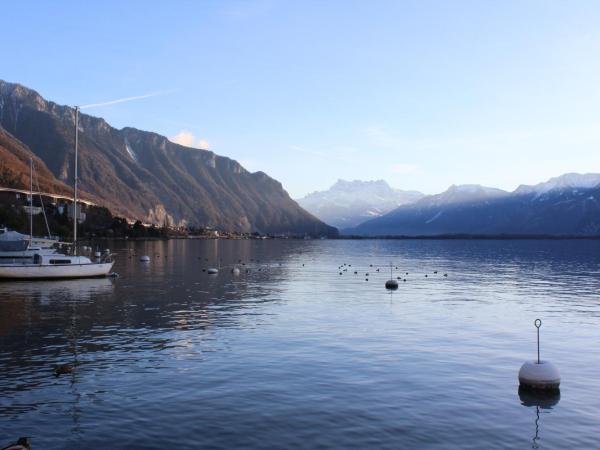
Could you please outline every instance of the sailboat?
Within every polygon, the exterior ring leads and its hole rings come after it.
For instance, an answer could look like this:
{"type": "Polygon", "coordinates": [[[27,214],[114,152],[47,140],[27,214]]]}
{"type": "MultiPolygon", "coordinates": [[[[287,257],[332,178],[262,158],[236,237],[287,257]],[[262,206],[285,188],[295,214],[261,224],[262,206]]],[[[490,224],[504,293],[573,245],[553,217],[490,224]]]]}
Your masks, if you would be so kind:
{"type": "Polygon", "coordinates": [[[5,261],[15,259],[21,259],[26,258],[31,259],[37,253],[51,254],[58,252],[56,247],[59,243],[58,239],[48,238],[44,238],[34,237],[3,228],[0,231],[0,261],[5,261]]]}
{"type": "Polygon", "coordinates": [[[34,254],[32,261],[26,261],[7,264],[0,264],[0,278],[7,279],[26,279],[30,280],[37,279],[82,278],[100,277],[107,276],[113,267],[114,261],[109,251],[102,253],[93,261],[88,257],[77,255],[77,224],[79,213],[77,206],[78,168],[78,131],[79,107],[75,107],[75,147],[73,217],[73,255],[66,255],[55,253],[47,254],[42,252],[34,254]]]}
{"type": "MultiPolygon", "coordinates": [[[[33,158],[30,158],[30,169],[29,218],[30,232],[28,236],[24,234],[4,228],[0,228],[0,261],[6,261],[9,259],[32,258],[36,253],[47,254],[56,253],[59,242],[56,238],[50,237],[50,232],[43,204],[42,194],[40,193],[40,202],[42,206],[42,211],[49,237],[39,237],[33,236],[33,177],[34,171],[33,158]]],[[[40,190],[38,182],[38,192],[40,190]]]]}

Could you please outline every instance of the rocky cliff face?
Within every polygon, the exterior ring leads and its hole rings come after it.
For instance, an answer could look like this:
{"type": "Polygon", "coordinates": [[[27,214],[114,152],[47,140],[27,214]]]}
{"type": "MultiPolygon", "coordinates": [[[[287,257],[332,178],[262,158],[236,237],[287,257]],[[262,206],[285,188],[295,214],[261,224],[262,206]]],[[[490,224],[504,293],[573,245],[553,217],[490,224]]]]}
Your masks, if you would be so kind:
{"type": "Polygon", "coordinates": [[[20,189],[28,190],[30,183],[30,158],[33,158],[34,168],[34,190],[38,191],[38,187],[43,192],[51,192],[66,195],[72,195],[72,188],[56,179],[46,166],[44,162],[13,136],[0,127],[0,187],[20,189]]]}
{"type": "MultiPolygon", "coordinates": [[[[234,160],[217,155],[210,151],[185,147],[171,142],[164,136],[131,128],[115,129],[102,119],[80,113],[79,130],[79,173],[81,188],[118,214],[159,224],[167,222],[214,227],[232,231],[334,235],[337,231],[305,211],[291,199],[280,183],[261,172],[250,173],[234,160]]],[[[0,81],[0,126],[34,152],[46,165],[55,177],[62,181],[70,181],[73,177],[74,131],[74,109],[45,100],[37,92],[19,85],[0,81]]]]}

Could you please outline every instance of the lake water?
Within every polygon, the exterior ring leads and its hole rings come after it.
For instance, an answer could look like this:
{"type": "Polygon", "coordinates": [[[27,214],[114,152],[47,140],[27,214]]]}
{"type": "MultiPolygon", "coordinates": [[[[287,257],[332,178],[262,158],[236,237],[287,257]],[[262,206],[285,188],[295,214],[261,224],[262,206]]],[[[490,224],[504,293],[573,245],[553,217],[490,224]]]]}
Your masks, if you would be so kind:
{"type": "Polygon", "coordinates": [[[30,435],[34,449],[144,448],[281,449],[393,449],[600,448],[600,241],[216,241],[174,241],[116,242],[118,279],[45,282],[0,282],[0,445],[30,435]],[[541,318],[541,358],[553,361],[562,373],[561,398],[541,399],[519,396],[517,375],[522,362],[536,356],[535,318],[541,318]],[[392,295],[384,289],[391,260],[405,280],[392,295]],[[53,365],[77,361],[75,373],[54,377],[53,365]],[[222,270],[214,277],[201,270],[219,264],[222,270]],[[242,274],[234,277],[229,269],[241,259],[242,274]],[[136,260],[145,253],[153,259],[148,265],[136,260]]]}

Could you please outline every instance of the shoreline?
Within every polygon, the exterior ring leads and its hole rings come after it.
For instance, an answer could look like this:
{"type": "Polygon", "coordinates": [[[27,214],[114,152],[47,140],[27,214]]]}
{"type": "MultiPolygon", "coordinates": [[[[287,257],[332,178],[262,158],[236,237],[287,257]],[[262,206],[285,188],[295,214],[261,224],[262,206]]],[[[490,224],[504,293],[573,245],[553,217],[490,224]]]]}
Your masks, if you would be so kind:
{"type": "Polygon", "coordinates": [[[407,236],[403,235],[395,236],[349,236],[341,235],[336,237],[318,238],[314,238],[306,239],[302,237],[293,237],[267,236],[259,238],[247,237],[233,237],[221,236],[217,237],[197,236],[174,236],[152,237],[99,237],[85,238],[82,240],[99,241],[97,240],[142,241],[181,240],[255,240],[259,241],[266,240],[306,240],[310,241],[329,240],[600,240],[600,235],[591,235],[587,236],[575,235],[478,235],[462,234],[460,235],[429,235],[407,236]]]}

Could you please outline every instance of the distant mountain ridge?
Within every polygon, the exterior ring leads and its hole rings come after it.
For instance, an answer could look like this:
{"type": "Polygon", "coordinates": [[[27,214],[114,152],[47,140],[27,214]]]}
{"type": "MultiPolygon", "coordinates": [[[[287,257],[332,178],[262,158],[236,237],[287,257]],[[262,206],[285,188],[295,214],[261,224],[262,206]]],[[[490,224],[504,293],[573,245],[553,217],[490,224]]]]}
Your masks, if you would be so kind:
{"type": "Polygon", "coordinates": [[[325,191],[316,191],[297,201],[301,206],[322,220],[340,229],[353,227],[371,218],[380,216],[401,205],[413,202],[423,197],[422,193],[415,191],[404,191],[391,188],[384,180],[370,181],[362,181],[358,180],[348,181],[340,179],[329,189],[325,191]]]}
{"type": "MultiPolygon", "coordinates": [[[[100,118],[80,113],[80,166],[79,175],[82,189],[118,214],[158,224],[168,223],[207,226],[230,231],[305,234],[334,236],[337,231],[305,211],[291,199],[280,183],[262,172],[250,173],[234,160],[217,155],[210,151],[185,147],[174,143],[159,134],[128,128],[117,130],[100,118]]],[[[46,100],[36,92],[21,85],[0,81],[0,127],[41,159],[58,181],[69,182],[73,179],[74,109],[46,100]]]]}
{"type": "Polygon", "coordinates": [[[494,235],[506,234],[519,235],[564,235],[583,236],[600,235],[600,174],[579,174],[569,173],[532,186],[522,185],[512,192],[475,185],[452,186],[443,193],[425,197],[412,204],[402,206],[381,217],[365,222],[345,233],[370,236],[385,235],[426,236],[449,234],[494,235]]]}

